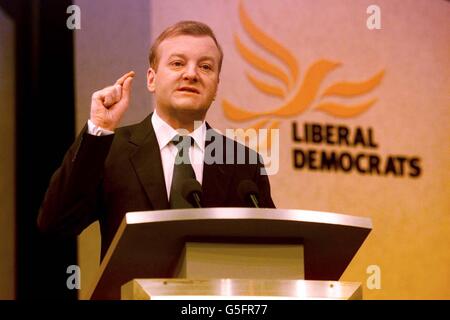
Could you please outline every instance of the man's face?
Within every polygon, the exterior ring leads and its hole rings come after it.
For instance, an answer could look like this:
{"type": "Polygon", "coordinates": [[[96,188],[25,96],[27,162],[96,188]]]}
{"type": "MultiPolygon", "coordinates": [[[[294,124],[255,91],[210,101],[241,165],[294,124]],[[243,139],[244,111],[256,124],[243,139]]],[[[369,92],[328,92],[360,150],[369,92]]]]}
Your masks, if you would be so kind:
{"type": "Polygon", "coordinates": [[[201,36],[197,37],[185,35],[181,35],[163,40],[158,49],[158,63],[156,70],[149,68],[147,75],[147,84],[149,91],[155,94],[157,109],[158,113],[166,120],[186,118],[198,120],[203,120],[208,109],[215,97],[219,81],[219,65],[220,53],[213,39],[207,36],[201,36]]]}

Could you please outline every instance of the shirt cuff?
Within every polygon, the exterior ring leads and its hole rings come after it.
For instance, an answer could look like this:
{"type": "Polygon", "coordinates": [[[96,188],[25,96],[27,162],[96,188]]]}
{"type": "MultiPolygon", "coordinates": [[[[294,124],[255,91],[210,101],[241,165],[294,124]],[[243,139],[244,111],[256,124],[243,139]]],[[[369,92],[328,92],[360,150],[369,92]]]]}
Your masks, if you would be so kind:
{"type": "Polygon", "coordinates": [[[96,136],[104,136],[114,134],[114,131],[111,131],[95,125],[89,118],[88,123],[88,134],[96,136]]]}

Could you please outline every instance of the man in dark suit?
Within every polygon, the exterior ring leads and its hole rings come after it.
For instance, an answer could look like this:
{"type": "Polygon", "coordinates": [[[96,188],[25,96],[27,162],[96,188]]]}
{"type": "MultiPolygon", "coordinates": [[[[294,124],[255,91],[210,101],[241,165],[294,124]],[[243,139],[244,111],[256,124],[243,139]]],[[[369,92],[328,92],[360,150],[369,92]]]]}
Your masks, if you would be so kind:
{"type": "Polygon", "coordinates": [[[95,92],[92,97],[90,119],[66,155],[61,166],[52,177],[38,217],[38,225],[41,230],[69,235],[78,234],[96,219],[100,221],[103,257],[126,212],[190,207],[190,205],[181,194],[180,180],[192,177],[202,184],[202,196],[201,203],[203,207],[241,207],[250,205],[238,195],[238,187],[241,181],[249,180],[255,183],[259,192],[260,207],[274,207],[270,192],[269,182],[259,155],[234,141],[226,138],[211,128],[205,121],[207,111],[215,97],[218,85],[223,53],[211,29],[202,23],[185,20],[168,28],[158,37],[150,51],[150,67],[147,73],[147,84],[149,91],[155,95],[156,110],[140,123],[128,127],[116,128],[129,104],[133,71],[121,77],[114,85],[95,92]],[[242,158],[246,160],[243,164],[237,160],[242,158]],[[187,160],[180,165],[180,160],[187,160]]]}

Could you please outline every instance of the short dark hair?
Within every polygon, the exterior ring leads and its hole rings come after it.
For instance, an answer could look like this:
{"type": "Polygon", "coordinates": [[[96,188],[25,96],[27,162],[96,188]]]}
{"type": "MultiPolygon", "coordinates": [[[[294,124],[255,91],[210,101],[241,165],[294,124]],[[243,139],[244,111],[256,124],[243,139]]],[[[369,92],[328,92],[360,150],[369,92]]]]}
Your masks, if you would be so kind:
{"type": "Polygon", "coordinates": [[[156,70],[159,60],[158,50],[159,46],[163,40],[177,36],[181,35],[202,36],[208,36],[212,38],[216,45],[218,49],[220,54],[219,61],[219,71],[220,73],[223,57],[223,53],[222,49],[217,40],[211,28],[207,25],[201,22],[195,21],[181,21],[164,30],[158,37],[153,44],[150,49],[149,56],[149,63],[152,68],[156,70]]]}

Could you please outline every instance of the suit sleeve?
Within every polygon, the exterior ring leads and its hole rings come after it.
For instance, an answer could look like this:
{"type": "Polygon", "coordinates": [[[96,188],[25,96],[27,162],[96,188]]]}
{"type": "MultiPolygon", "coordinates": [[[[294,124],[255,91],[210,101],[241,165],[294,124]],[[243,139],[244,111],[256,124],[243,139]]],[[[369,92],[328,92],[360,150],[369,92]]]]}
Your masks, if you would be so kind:
{"type": "Polygon", "coordinates": [[[69,236],[81,233],[81,231],[98,218],[97,214],[100,209],[102,181],[105,160],[109,152],[114,136],[115,135],[101,136],[94,136],[87,133],[87,127],[86,125],[66,154],[61,165],[52,176],[46,193],[39,212],[37,223],[39,228],[42,232],[46,232],[69,236]]]}

